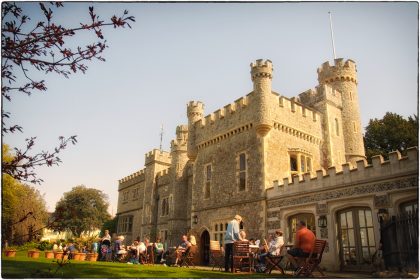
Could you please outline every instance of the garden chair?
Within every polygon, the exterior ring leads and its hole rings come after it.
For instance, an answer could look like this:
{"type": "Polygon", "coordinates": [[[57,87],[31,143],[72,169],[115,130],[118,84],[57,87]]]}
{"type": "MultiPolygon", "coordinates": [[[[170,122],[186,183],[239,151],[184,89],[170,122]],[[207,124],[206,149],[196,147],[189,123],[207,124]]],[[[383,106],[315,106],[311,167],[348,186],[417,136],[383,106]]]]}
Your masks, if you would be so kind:
{"type": "Polygon", "coordinates": [[[179,266],[181,267],[184,266],[188,268],[190,266],[195,267],[194,261],[194,257],[197,253],[197,246],[195,245],[191,245],[193,246],[188,247],[186,251],[182,254],[179,266]]]}
{"type": "Polygon", "coordinates": [[[213,265],[212,269],[213,271],[216,266],[218,267],[220,271],[223,270],[224,266],[224,255],[220,245],[219,241],[210,240],[210,263],[214,264],[213,265]]]}
{"type": "Polygon", "coordinates": [[[233,252],[233,258],[232,273],[236,273],[237,270],[241,271],[245,268],[247,268],[249,273],[251,272],[252,268],[252,264],[253,260],[249,249],[249,241],[236,241],[235,243],[234,241],[233,252]]]}
{"type": "Polygon", "coordinates": [[[326,246],[327,242],[328,241],[324,240],[317,239],[316,238],[314,247],[308,258],[305,258],[303,263],[300,269],[295,273],[295,277],[314,277],[313,273],[316,269],[322,276],[325,276],[320,267],[319,266],[322,260],[322,256],[326,246]]]}
{"type": "Polygon", "coordinates": [[[152,245],[148,245],[150,246],[147,246],[145,254],[145,264],[149,264],[154,265],[155,258],[154,255],[154,246],[152,245]]]}

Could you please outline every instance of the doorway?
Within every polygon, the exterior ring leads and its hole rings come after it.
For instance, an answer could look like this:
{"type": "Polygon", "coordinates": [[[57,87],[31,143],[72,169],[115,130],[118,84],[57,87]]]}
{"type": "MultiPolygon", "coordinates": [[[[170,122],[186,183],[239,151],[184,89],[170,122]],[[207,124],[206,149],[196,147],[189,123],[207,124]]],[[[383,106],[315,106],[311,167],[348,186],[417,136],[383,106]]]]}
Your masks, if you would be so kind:
{"type": "Polygon", "coordinates": [[[367,271],[371,270],[372,261],[372,256],[375,251],[375,241],[373,224],[372,211],[368,208],[362,208],[351,208],[338,212],[337,216],[338,232],[338,236],[340,247],[340,264],[341,270],[358,271],[362,270],[367,271]]]}
{"type": "Polygon", "coordinates": [[[204,230],[201,235],[200,240],[200,260],[202,265],[207,265],[209,264],[210,252],[210,235],[208,231],[206,230],[204,230]]]}

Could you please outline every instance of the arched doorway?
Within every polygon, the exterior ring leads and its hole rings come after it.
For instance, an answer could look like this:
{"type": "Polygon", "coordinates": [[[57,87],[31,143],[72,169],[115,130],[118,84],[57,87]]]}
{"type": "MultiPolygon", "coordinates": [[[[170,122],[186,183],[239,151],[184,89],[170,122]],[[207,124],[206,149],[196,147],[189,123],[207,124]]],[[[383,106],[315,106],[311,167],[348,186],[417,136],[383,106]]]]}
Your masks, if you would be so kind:
{"type": "Polygon", "coordinates": [[[209,257],[210,249],[209,251],[210,243],[210,235],[208,231],[206,230],[204,230],[201,235],[200,240],[200,260],[202,265],[208,265],[209,263],[209,257]]]}

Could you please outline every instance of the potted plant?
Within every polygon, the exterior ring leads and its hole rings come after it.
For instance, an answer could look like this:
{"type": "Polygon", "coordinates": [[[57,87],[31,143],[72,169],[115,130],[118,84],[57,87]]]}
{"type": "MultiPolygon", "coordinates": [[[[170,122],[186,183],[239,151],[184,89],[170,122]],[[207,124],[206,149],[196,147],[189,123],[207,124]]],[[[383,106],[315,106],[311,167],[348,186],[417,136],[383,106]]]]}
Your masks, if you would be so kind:
{"type": "Polygon", "coordinates": [[[72,256],[73,260],[80,260],[80,254],[78,250],[74,250],[72,253],[72,256]]]}
{"type": "Polygon", "coordinates": [[[33,252],[32,253],[30,257],[33,258],[37,259],[37,257],[38,259],[40,255],[40,251],[35,249],[31,251],[33,252]]]}
{"type": "Polygon", "coordinates": [[[54,252],[49,250],[45,251],[45,258],[49,259],[53,259],[54,257],[54,252]]]}
{"type": "Polygon", "coordinates": [[[57,259],[62,259],[63,257],[63,251],[61,250],[57,250],[59,251],[55,251],[54,254],[54,258],[57,259]]]}
{"type": "Polygon", "coordinates": [[[8,257],[14,257],[16,256],[16,252],[17,252],[16,248],[17,247],[12,246],[8,247],[5,251],[5,256],[8,257]]]}

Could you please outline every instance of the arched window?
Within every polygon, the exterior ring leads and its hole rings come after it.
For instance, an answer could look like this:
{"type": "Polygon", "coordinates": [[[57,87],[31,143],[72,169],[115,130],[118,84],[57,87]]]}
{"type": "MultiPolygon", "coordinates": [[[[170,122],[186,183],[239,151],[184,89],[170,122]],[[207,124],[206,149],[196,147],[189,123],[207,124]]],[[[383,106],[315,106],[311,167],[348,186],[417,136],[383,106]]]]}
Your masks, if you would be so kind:
{"type": "Polygon", "coordinates": [[[352,268],[360,269],[364,267],[368,268],[371,264],[372,256],[376,250],[376,246],[374,232],[372,212],[368,207],[355,207],[353,208],[346,209],[337,213],[337,217],[338,239],[340,247],[340,257],[342,270],[352,268]]]}
{"type": "Polygon", "coordinates": [[[336,136],[339,136],[339,122],[337,118],[335,118],[335,126],[336,136]]]}
{"type": "Polygon", "coordinates": [[[405,203],[400,204],[400,212],[403,214],[407,214],[409,215],[414,214],[418,212],[418,201],[416,200],[412,200],[414,201],[403,202],[405,203]]]}

